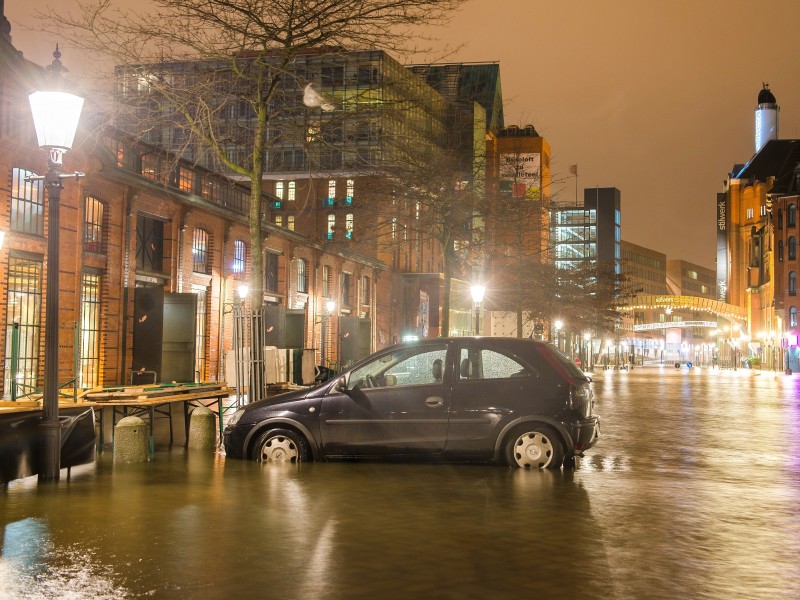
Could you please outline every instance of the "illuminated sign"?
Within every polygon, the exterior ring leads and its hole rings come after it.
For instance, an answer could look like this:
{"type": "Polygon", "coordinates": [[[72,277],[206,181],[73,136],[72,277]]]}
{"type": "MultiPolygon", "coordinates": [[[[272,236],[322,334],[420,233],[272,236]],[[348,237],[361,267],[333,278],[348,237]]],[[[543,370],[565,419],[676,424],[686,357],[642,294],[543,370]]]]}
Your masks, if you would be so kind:
{"type": "Polygon", "coordinates": [[[674,322],[657,322],[644,324],[634,325],[633,329],[636,332],[658,330],[678,328],[687,328],[702,327],[715,329],[719,325],[714,321],[676,321],[674,322]]]}

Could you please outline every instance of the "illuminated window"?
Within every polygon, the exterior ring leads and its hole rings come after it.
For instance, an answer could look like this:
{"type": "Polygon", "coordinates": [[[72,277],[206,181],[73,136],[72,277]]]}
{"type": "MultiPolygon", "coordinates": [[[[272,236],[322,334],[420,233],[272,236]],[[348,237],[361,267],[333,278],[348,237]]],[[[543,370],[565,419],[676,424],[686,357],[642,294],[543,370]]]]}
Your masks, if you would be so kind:
{"type": "MultiPolygon", "coordinates": [[[[33,391],[37,381],[41,325],[40,317],[42,304],[42,275],[43,261],[13,256],[8,257],[7,291],[6,310],[7,319],[5,365],[11,366],[13,329],[16,322],[18,329],[18,369],[15,381],[17,385],[15,392],[17,396],[33,391]]],[[[11,397],[11,371],[7,367],[4,378],[4,397],[11,397]]]]}
{"type": "Polygon", "coordinates": [[[100,384],[100,352],[101,278],[100,274],[83,273],[81,282],[80,333],[80,379],[79,386],[83,388],[91,388],[100,384]]]}
{"type": "Polygon", "coordinates": [[[278,181],[275,185],[275,196],[283,201],[284,197],[284,182],[282,181],[278,181]]]}
{"type": "Polygon", "coordinates": [[[332,240],[334,236],[335,224],[336,219],[334,214],[329,214],[327,218],[327,226],[326,239],[332,240]]]}
{"type": "Polygon", "coordinates": [[[42,236],[44,232],[44,186],[42,181],[26,181],[26,177],[35,176],[35,173],[22,169],[12,168],[12,181],[10,227],[12,231],[42,236]]]}
{"type": "Polygon", "coordinates": [[[187,168],[183,167],[179,167],[179,177],[178,186],[180,190],[189,193],[195,192],[194,191],[195,173],[191,170],[187,168]]]}
{"type": "Polygon", "coordinates": [[[351,212],[346,215],[345,232],[345,237],[348,239],[352,239],[353,230],[354,222],[354,216],[351,212]]]}
{"type": "Polygon", "coordinates": [[[331,200],[335,200],[336,196],[336,181],[334,180],[329,180],[328,183],[328,199],[331,200]]]}
{"type": "Polygon", "coordinates": [[[278,227],[282,227],[283,225],[283,218],[281,215],[277,215],[276,217],[275,215],[275,223],[278,227]]]}
{"type": "Polygon", "coordinates": [[[195,378],[198,383],[206,379],[207,332],[208,313],[207,308],[208,294],[205,288],[193,286],[192,292],[197,295],[196,316],[195,362],[195,378]]]}
{"type": "Polygon", "coordinates": [[[296,195],[296,183],[295,181],[291,181],[289,182],[288,183],[288,190],[287,201],[291,202],[295,201],[296,195]]]}
{"type": "Polygon", "coordinates": [[[345,203],[348,205],[352,205],[354,196],[354,180],[348,179],[346,183],[346,194],[345,203]]]}
{"type": "Polygon", "coordinates": [[[397,229],[397,219],[393,217],[391,227],[391,237],[392,239],[396,239],[397,229]]]}
{"type": "Polygon", "coordinates": [[[98,200],[88,195],[85,199],[85,208],[83,234],[83,247],[84,251],[95,253],[102,253],[102,228],[104,209],[103,204],[98,200]]]}
{"type": "Polygon", "coordinates": [[[156,156],[152,154],[146,154],[141,156],[141,175],[152,180],[158,180],[158,161],[156,156]]]}
{"type": "Polygon", "coordinates": [[[234,248],[232,266],[231,270],[236,280],[241,280],[244,276],[246,268],[246,245],[244,241],[240,240],[234,240],[234,248]]]}
{"type": "Polygon", "coordinates": [[[796,306],[791,306],[789,313],[789,326],[794,329],[798,327],[798,310],[796,306]]]}
{"type": "Polygon", "coordinates": [[[750,208],[746,209],[746,217],[748,220],[753,219],[754,215],[754,209],[750,208]]]}
{"type": "Polygon", "coordinates": [[[208,265],[208,249],[209,235],[205,230],[195,227],[193,235],[192,253],[193,267],[193,271],[199,273],[207,273],[208,265]]]}
{"type": "Polygon", "coordinates": [[[294,231],[295,229],[295,216],[293,215],[288,215],[287,218],[287,227],[290,231],[294,231]]]}

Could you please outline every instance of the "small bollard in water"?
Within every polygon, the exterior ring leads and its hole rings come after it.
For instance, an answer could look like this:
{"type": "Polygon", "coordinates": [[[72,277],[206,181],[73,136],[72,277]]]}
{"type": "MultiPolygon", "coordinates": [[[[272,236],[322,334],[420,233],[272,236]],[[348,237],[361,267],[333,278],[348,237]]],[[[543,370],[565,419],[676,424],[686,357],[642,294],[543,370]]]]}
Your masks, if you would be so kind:
{"type": "Polygon", "coordinates": [[[114,427],[114,440],[113,459],[114,463],[132,463],[147,462],[149,458],[148,437],[148,426],[141,418],[134,416],[129,416],[120,420],[114,427]]]}
{"type": "Polygon", "coordinates": [[[200,406],[194,409],[191,414],[188,436],[188,447],[193,449],[206,450],[216,450],[216,428],[215,413],[208,408],[200,406]]]}

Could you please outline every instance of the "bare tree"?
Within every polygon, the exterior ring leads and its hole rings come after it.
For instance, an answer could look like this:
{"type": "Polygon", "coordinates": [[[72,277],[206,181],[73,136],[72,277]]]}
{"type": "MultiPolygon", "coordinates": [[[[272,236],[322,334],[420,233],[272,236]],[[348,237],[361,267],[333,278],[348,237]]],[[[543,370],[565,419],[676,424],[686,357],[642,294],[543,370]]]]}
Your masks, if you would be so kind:
{"type": "Polygon", "coordinates": [[[174,157],[187,157],[222,169],[232,177],[250,184],[249,224],[252,253],[252,296],[254,309],[263,302],[262,229],[262,178],[269,147],[294,138],[301,148],[308,131],[303,111],[307,105],[326,112],[338,107],[316,91],[295,64],[301,54],[320,48],[334,53],[365,48],[398,51],[420,37],[414,33],[420,24],[443,24],[465,0],[154,0],[153,9],[140,12],[117,9],[111,0],[92,0],[79,4],[76,12],[48,11],[41,15],[48,29],[75,46],[116,66],[115,86],[107,86],[109,73],[101,73],[101,84],[92,96],[99,99],[102,91],[121,102],[111,114],[112,102],[104,103],[115,125],[171,150],[174,157]],[[282,128],[271,127],[272,121],[282,121],[282,128]]]}

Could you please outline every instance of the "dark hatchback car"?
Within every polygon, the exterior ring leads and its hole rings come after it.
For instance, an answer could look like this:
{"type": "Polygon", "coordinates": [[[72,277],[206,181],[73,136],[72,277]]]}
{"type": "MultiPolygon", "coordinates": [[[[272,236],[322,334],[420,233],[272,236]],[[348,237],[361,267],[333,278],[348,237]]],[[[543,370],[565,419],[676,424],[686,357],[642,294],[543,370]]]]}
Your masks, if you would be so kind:
{"type": "Polygon", "coordinates": [[[527,339],[480,337],[431,339],[393,346],[375,353],[332,380],[311,389],[291,392],[248,405],[233,414],[223,433],[226,456],[272,462],[291,462],[361,457],[437,458],[442,460],[498,462],[526,468],[556,468],[594,445],[599,437],[599,417],[594,415],[591,380],[552,345],[527,339]]]}

